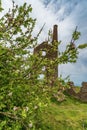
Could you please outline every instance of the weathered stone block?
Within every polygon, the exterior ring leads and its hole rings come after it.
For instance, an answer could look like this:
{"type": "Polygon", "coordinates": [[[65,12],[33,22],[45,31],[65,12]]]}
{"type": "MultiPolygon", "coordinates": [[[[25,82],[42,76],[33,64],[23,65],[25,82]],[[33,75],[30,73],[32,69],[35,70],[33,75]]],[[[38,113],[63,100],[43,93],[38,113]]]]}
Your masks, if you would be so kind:
{"type": "Polygon", "coordinates": [[[81,93],[87,93],[87,82],[82,82],[82,86],[80,92],[81,93]]]}
{"type": "Polygon", "coordinates": [[[84,102],[87,102],[87,93],[82,93],[80,96],[80,100],[84,102]]]}

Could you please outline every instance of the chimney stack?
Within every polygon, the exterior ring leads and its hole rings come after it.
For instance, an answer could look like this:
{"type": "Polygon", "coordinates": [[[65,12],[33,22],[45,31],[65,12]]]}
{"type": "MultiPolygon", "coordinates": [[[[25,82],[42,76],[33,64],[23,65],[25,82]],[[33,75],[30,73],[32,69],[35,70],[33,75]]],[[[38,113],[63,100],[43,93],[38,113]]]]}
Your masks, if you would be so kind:
{"type": "Polygon", "coordinates": [[[55,25],[53,27],[53,37],[52,42],[57,41],[58,41],[58,32],[57,27],[59,26],[55,25]]]}

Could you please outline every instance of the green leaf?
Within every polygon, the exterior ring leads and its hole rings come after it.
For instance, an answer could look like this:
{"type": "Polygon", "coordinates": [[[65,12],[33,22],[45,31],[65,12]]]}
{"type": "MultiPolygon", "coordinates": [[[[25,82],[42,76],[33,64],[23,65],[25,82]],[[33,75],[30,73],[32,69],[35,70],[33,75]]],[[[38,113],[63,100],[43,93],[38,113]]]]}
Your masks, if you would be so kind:
{"type": "Polygon", "coordinates": [[[21,115],[22,115],[23,118],[26,118],[27,116],[26,112],[27,111],[23,110],[21,115]]]}
{"type": "Polygon", "coordinates": [[[80,49],[83,49],[87,47],[87,43],[83,44],[81,44],[77,47],[80,49]]]}
{"type": "Polygon", "coordinates": [[[3,9],[1,4],[1,0],[0,1],[0,11],[1,13],[3,9]]]}

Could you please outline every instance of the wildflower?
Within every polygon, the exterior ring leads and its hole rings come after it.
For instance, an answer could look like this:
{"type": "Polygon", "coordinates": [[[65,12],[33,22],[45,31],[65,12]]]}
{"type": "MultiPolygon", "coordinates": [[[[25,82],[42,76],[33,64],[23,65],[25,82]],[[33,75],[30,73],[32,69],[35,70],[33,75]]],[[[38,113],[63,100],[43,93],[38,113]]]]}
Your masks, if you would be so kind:
{"type": "Polygon", "coordinates": [[[12,96],[12,92],[11,91],[8,95],[8,96],[12,96]]]}
{"type": "Polygon", "coordinates": [[[32,128],[33,126],[32,122],[29,123],[29,128],[32,128]]]}
{"type": "Polygon", "coordinates": [[[29,110],[29,107],[26,106],[24,109],[26,112],[29,110]]]}
{"type": "Polygon", "coordinates": [[[34,109],[37,109],[38,107],[39,106],[35,106],[34,109]]]}
{"type": "Polygon", "coordinates": [[[19,109],[19,107],[14,106],[13,110],[15,111],[19,109]]]}

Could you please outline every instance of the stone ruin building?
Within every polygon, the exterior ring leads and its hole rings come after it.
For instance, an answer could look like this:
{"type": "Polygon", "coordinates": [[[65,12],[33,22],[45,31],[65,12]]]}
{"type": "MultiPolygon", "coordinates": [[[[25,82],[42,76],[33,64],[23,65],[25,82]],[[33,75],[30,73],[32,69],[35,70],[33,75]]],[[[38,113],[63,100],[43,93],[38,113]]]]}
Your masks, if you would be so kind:
{"type": "Polygon", "coordinates": [[[76,94],[74,83],[72,82],[68,84],[71,86],[69,89],[67,89],[68,94],[76,98],[77,99],[78,99],[83,102],[87,102],[87,82],[82,82],[82,87],[81,87],[79,92],[77,93],[76,94]]]}
{"type": "MultiPolygon", "coordinates": [[[[58,32],[57,28],[58,29],[57,25],[54,25],[53,30],[53,34],[52,41],[49,45],[48,41],[45,41],[38,45],[36,46],[38,47],[34,48],[34,54],[36,54],[40,52],[40,51],[42,52],[42,56],[43,58],[47,58],[49,60],[53,60],[57,58],[58,56],[58,46],[54,43],[58,42],[58,32]],[[54,47],[56,48],[55,51],[52,51],[52,48],[54,47]],[[45,52],[45,55],[43,55],[43,52],[45,52]]],[[[68,94],[84,102],[87,102],[87,82],[82,82],[82,86],[79,92],[78,93],[75,91],[75,87],[73,82],[69,82],[69,84],[70,88],[68,89],[67,90],[68,94]]],[[[49,78],[52,83],[51,84],[52,86],[55,81],[54,79],[58,78],[58,64],[55,64],[55,66],[51,66],[47,65],[45,67],[45,73],[46,71],[45,75],[47,79],[47,83],[48,81],[49,78]],[[53,73],[52,75],[49,71],[48,73],[48,70],[49,66],[52,71],[53,69],[53,73]]],[[[74,49],[75,47],[75,46],[72,42],[71,44],[74,49]]],[[[42,73],[43,75],[43,70],[42,73]]]]}
{"type": "MultiPolygon", "coordinates": [[[[42,57],[45,58],[46,58],[51,61],[52,60],[56,59],[58,56],[58,47],[56,43],[58,42],[58,30],[56,29],[58,29],[57,25],[54,25],[53,30],[52,42],[49,44],[48,41],[43,42],[40,44],[36,46],[38,47],[34,48],[34,54],[36,54],[40,52],[41,50],[42,54],[42,57]],[[53,49],[55,46],[55,50],[52,51],[52,47],[53,49]]],[[[43,67],[45,67],[45,75],[48,81],[49,78],[51,82],[52,80],[52,84],[54,81],[53,80],[57,78],[58,78],[58,64],[53,65],[55,66],[51,66],[47,65],[43,67]],[[50,73],[48,70],[49,66],[51,71],[52,69],[53,73],[50,73]]],[[[43,75],[43,72],[42,73],[43,75]]]]}

